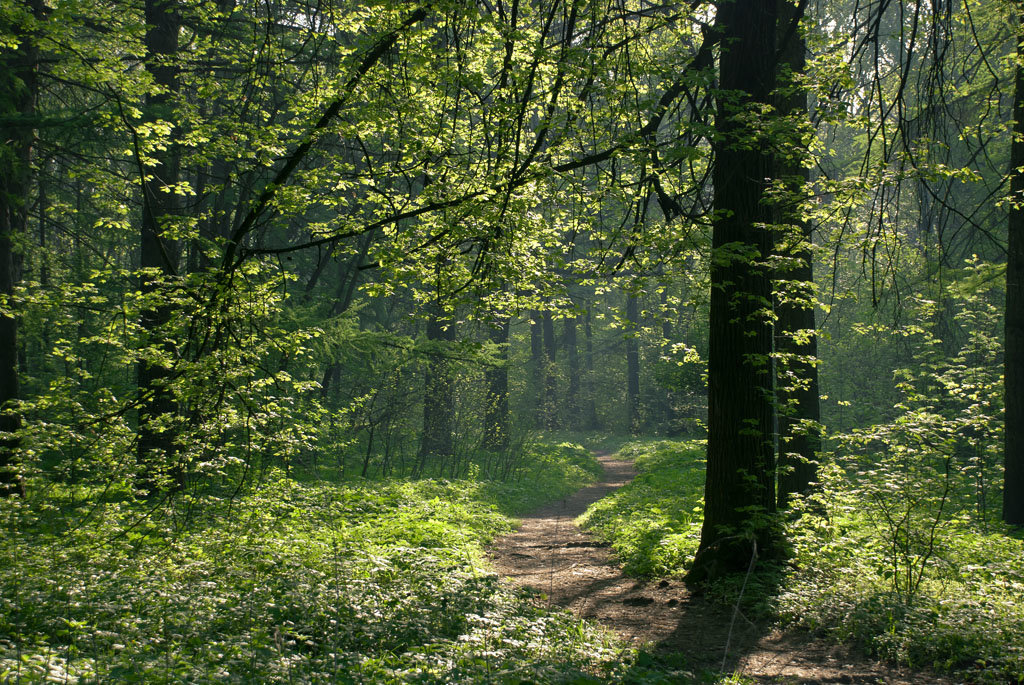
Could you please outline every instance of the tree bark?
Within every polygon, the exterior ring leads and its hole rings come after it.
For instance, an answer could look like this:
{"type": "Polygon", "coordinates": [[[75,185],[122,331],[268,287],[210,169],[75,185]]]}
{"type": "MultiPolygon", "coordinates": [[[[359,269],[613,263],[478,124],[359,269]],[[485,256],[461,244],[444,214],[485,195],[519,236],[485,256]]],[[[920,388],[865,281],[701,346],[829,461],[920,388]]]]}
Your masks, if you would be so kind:
{"type": "MultiPolygon", "coordinates": [[[[19,472],[19,439],[17,434],[22,424],[20,411],[17,405],[20,398],[18,368],[19,348],[17,319],[13,315],[13,297],[17,279],[17,240],[27,232],[28,200],[31,188],[31,168],[38,83],[37,76],[39,57],[34,38],[24,26],[9,27],[20,40],[18,47],[0,52],[0,79],[4,80],[0,108],[5,123],[0,128],[0,143],[6,148],[0,156],[0,303],[6,311],[0,314],[0,496],[24,494],[24,484],[19,472]]],[[[36,21],[43,21],[45,9],[41,0],[30,0],[29,7],[36,21]]]]}
{"type": "MultiPolygon", "coordinates": [[[[670,351],[673,341],[672,321],[669,315],[668,292],[667,288],[662,290],[659,297],[662,334],[661,347],[666,354],[670,351]]],[[[668,433],[673,434],[677,422],[675,393],[671,390],[665,390],[661,400],[663,419],[668,433]]]]}
{"type": "MultiPolygon", "coordinates": [[[[178,461],[174,426],[178,408],[172,389],[168,387],[172,374],[165,362],[142,360],[137,370],[139,391],[141,395],[137,451],[142,487],[150,496],[168,487],[175,488],[183,485],[184,467],[178,461]]],[[[142,168],[142,217],[140,243],[140,291],[157,299],[166,278],[176,274],[178,266],[178,244],[167,236],[168,225],[179,211],[177,198],[173,189],[179,178],[177,146],[171,144],[166,151],[155,153],[156,164],[142,168]]],[[[178,68],[175,63],[180,25],[180,16],[176,0],[145,0],[147,69],[159,91],[147,97],[146,106],[148,119],[174,123],[173,101],[178,89],[178,68]]],[[[167,329],[173,314],[170,304],[154,304],[141,312],[140,323],[148,338],[145,342],[155,353],[158,349],[173,359],[175,350],[167,329]]]]}
{"type": "Polygon", "coordinates": [[[530,332],[532,383],[531,395],[535,402],[534,411],[534,427],[540,429],[545,426],[545,409],[544,392],[546,372],[546,364],[543,343],[543,333],[541,319],[541,312],[537,310],[530,310],[530,332]]]}
{"type": "MultiPolygon", "coordinates": [[[[800,163],[807,153],[794,142],[786,155],[776,155],[776,177],[784,179],[791,197],[784,199],[779,208],[778,225],[785,226],[777,242],[782,265],[777,273],[777,278],[799,292],[788,292],[776,297],[776,320],[775,343],[779,363],[777,379],[779,408],[778,465],[778,507],[786,508],[793,494],[807,494],[817,479],[817,453],[821,447],[816,325],[812,295],[806,288],[813,283],[812,226],[802,218],[798,204],[809,180],[809,170],[800,163]]],[[[779,37],[790,36],[786,44],[780,46],[780,65],[786,66],[792,75],[804,72],[806,47],[802,32],[789,30],[792,25],[802,19],[803,7],[795,7],[785,0],[779,0],[779,37]]],[[[788,96],[779,98],[778,109],[782,116],[806,117],[808,109],[807,92],[801,88],[792,90],[788,96]]]]}
{"type": "Polygon", "coordinates": [[[1018,51],[1015,72],[1013,139],[1010,156],[1010,179],[1011,199],[1008,223],[1008,247],[1006,271],[1006,291],[1004,381],[1005,403],[1003,520],[1011,525],[1024,526],[1024,65],[1020,47],[1024,40],[1024,11],[1018,15],[1018,51]]]}
{"type": "Polygon", "coordinates": [[[637,297],[633,294],[627,294],[626,307],[626,313],[627,325],[625,343],[626,351],[627,373],[626,393],[627,399],[627,418],[630,435],[639,436],[641,425],[639,367],[639,341],[638,337],[639,319],[639,305],[637,297]]]}
{"type": "Polygon", "coordinates": [[[508,364],[508,348],[510,329],[510,319],[504,317],[490,328],[489,335],[491,341],[500,347],[500,359],[498,364],[487,369],[485,373],[487,388],[483,445],[485,449],[501,452],[507,449],[510,443],[510,422],[508,364]]]}
{"type": "Polygon", "coordinates": [[[446,343],[456,340],[454,323],[445,319],[443,309],[438,302],[432,306],[426,330],[428,340],[439,343],[436,349],[431,351],[426,370],[424,391],[422,436],[418,456],[419,466],[417,470],[421,472],[428,459],[434,458],[446,459],[454,454],[453,425],[455,398],[451,367],[446,343]]]}
{"type": "Polygon", "coordinates": [[[721,35],[720,82],[715,122],[716,140],[713,176],[715,217],[713,223],[709,341],[709,408],[705,512],[698,553],[687,579],[692,582],[746,569],[754,555],[772,550],[771,524],[766,515],[775,510],[773,433],[775,414],[772,361],[773,341],[769,311],[772,305],[771,281],[764,262],[770,255],[772,212],[763,201],[767,177],[771,174],[771,154],[738,115],[758,110],[769,103],[774,80],[776,3],[759,0],[737,0],[719,5],[715,29],[721,35]]]}
{"type": "Polygon", "coordinates": [[[573,431],[578,431],[581,427],[580,405],[579,398],[581,382],[579,353],[577,339],[577,317],[566,317],[564,324],[564,345],[567,357],[568,376],[565,403],[565,414],[567,427],[573,431]]]}

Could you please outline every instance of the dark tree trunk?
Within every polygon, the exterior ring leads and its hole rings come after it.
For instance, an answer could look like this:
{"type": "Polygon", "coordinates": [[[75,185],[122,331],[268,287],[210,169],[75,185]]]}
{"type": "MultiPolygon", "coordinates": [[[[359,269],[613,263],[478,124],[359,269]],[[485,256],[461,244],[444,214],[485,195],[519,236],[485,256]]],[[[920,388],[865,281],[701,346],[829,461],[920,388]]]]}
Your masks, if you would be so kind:
{"type": "MultiPolygon", "coordinates": [[[[663,289],[660,294],[662,338],[661,345],[666,353],[670,350],[673,340],[673,332],[668,303],[668,289],[663,289]]],[[[675,396],[672,390],[667,390],[661,400],[662,411],[665,423],[670,434],[674,432],[677,419],[675,407],[675,396]]]]}
{"type": "MultiPolygon", "coordinates": [[[[1024,67],[1019,63],[1022,55],[1018,55],[1015,80],[1013,139],[1010,158],[1010,184],[1013,201],[1010,205],[1008,228],[1008,251],[1006,271],[1006,294],[1004,378],[1005,404],[1004,487],[1003,520],[1012,525],[1024,525],[1024,203],[1024,173],[1020,172],[1024,164],[1024,67]]],[[[1018,16],[1018,41],[1024,41],[1024,13],[1018,16]]]]}
{"type": "MultiPolygon", "coordinates": [[[[139,410],[138,458],[141,469],[141,484],[150,495],[166,487],[181,487],[185,468],[178,462],[174,417],[179,411],[172,389],[168,387],[172,374],[165,364],[142,361],[138,369],[138,385],[142,399],[139,410]]],[[[178,182],[178,150],[172,145],[165,152],[156,154],[156,164],[143,168],[140,266],[142,270],[139,287],[143,293],[159,296],[162,281],[176,274],[178,266],[178,245],[166,235],[178,211],[177,197],[171,188],[178,182]]],[[[178,88],[178,69],[174,62],[178,47],[180,17],[175,0],[146,0],[145,6],[147,62],[146,67],[162,91],[147,98],[147,116],[152,120],[174,121],[173,100],[178,88]]],[[[157,304],[141,312],[140,323],[148,338],[145,344],[173,355],[174,346],[167,328],[174,312],[169,304],[157,304]]]]}
{"type": "MultiPolygon", "coordinates": [[[[37,84],[38,52],[34,39],[24,26],[5,27],[21,39],[17,48],[0,52],[0,112],[5,122],[0,127],[0,144],[5,148],[0,155],[0,296],[9,308],[17,280],[17,241],[27,231],[28,199],[31,188],[31,162],[33,150],[35,108],[38,88],[37,84]]],[[[21,416],[17,403],[19,399],[19,345],[16,317],[0,313],[0,496],[24,493],[24,484],[18,472],[18,432],[21,427],[21,416]]],[[[41,22],[45,14],[42,0],[31,0],[29,5],[36,20],[41,22]]]]}
{"type": "Polygon", "coordinates": [[[530,314],[531,369],[532,373],[532,390],[531,395],[535,401],[534,414],[534,426],[539,429],[545,427],[545,409],[544,392],[546,372],[546,364],[543,343],[543,334],[540,311],[532,310],[530,314]]]}
{"type": "Polygon", "coordinates": [[[584,335],[585,339],[584,356],[584,366],[585,372],[583,412],[584,427],[588,430],[598,430],[600,426],[596,404],[596,386],[593,345],[592,316],[589,308],[584,317],[584,335]]]}
{"type": "MultiPolygon", "coordinates": [[[[360,265],[365,262],[372,239],[372,231],[362,237],[360,244],[359,252],[346,262],[338,260],[338,284],[331,310],[331,316],[336,317],[347,311],[351,305],[361,276],[360,265]]],[[[332,360],[324,371],[321,389],[321,397],[326,399],[332,382],[336,382],[340,373],[340,365],[332,360]]],[[[315,285],[314,279],[310,278],[306,293],[310,293],[315,285]]]]}
{"type": "Polygon", "coordinates": [[[771,172],[771,154],[757,140],[757,134],[736,115],[769,103],[774,80],[776,3],[759,0],[740,0],[720,4],[715,26],[721,38],[720,84],[715,123],[717,138],[713,175],[715,219],[713,225],[709,343],[709,408],[705,513],[699,549],[687,580],[696,583],[718,575],[746,570],[755,550],[762,555],[772,548],[771,526],[764,515],[775,510],[774,455],[773,339],[770,318],[764,310],[772,305],[772,288],[765,262],[771,251],[771,232],[763,227],[772,221],[772,211],[763,201],[766,180],[771,172]]]}
{"type": "Polygon", "coordinates": [[[578,431],[581,426],[579,395],[580,391],[580,368],[577,338],[577,317],[567,317],[565,321],[564,336],[564,342],[567,358],[568,376],[565,403],[565,414],[567,426],[571,431],[578,431]]]}
{"type": "Polygon", "coordinates": [[[453,420],[454,416],[455,398],[449,353],[446,344],[455,340],[455,323],[446,319],[439,303],[432,307],[426,330],[428,340],[438,343],[438,347],[431,351],[426,370],[423,409],[423,427],[418,457],[420,472],[429,459],[445,460],[454,454],[453,420]]]}
{"type": "Polygon", "coordinates": [[[490,341],[500,346],[500,359],[498,365],[488,368],[485,373],[487,388],[483,444],[484,448],[494,451],[505,451],[510,443],[510,431],[508,367],[508,346],[510,330],[510,322],[508,318],[504,318],[491,327],[489,333],[490,341]]]}
{"type": "Polygon", "coordinates": [[[628,293],[626,303],[626,314],[627,324],[625,341],[627,369],[626,398],[628,427],[631,435],[639,435],[641,426],[639,368],[639,340],[638,336],[639,322],[639,305],[637,297],[628,293]]]}
{"type": "MultiPolygon", "coordinates": [[[[775,345],[779,363],[777,382],[780,411],[778,445],[778,507],[786,508],[793,494],[807,494],[817,479],[817,454],[821,446],[816,327],[813,294],[806,289],[813,281],[813,257],[811,253],[812,226],[801,217],[798,204],[809,178],[809,172],[800,162],[800,156],[777,156],[776,177],[784,179],[792,197],[782,202],[777,223],[788,228],[781,229],[777,248],[783,265],[776,274],[789,291],[776,298],[776,322],[775,345]]],[[[799,31],[788,31],[791,25],[802,18],[802,8],[795,7],[785,0],[779,0],[779,36],[789,36],[788,42],[780,47],[780,63],[794,75],[804,73],[806,43],[799,31]]],[[[780,98],[779,111],[782,116],[806,117],[808,107],[806,90],[794,88],[788,97],[780,98]]],[[[791,148],[797,150],[795,139],[791,148]]]]}
{"type": "Polygon", "coordinates": [[[556,361],[557,349],[555,339],[553,318],[550,311],[544,311],[542,322],[544,355],[544,427],[549,430],[553,430],[559,428],[559,418],[557,404],[557,375],[556,361]]]}

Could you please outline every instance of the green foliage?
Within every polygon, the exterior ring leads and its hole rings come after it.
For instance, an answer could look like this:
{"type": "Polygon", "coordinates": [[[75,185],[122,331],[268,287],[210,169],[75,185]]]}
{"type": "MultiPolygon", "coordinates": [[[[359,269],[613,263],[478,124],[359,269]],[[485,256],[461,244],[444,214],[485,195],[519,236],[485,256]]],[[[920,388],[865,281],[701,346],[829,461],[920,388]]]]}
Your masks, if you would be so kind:
{"type": "Polygon", "coordinates": [[[601,630],[563,613],[540,610],[525,596],[506,590],[481,563],[483,544],[513,528],[510,514],[577,489],[591,478],[595,465],[585,463],[579,447],[538,447],[534,470],[518,484],[472,480],[429,480],[335,485],[298,483],[275,470],[264,484],[234,502],[205,502],[203,512],[219,512],[176,534],[168,519],[139,519],[137,509],[115,503],[96,506],[91,525],[55,534],[50,516],[30,517],[22,505],[5,508],[0,556],[0,679],[156,682],[231,680],[246,682],[454,682],[481,681],[580,682],[585,673],[599,674],[622,653],[601,630]]]}
{"type": "MultiPolygon", "coordinates": [[[[791,524],[790,537],[794,545],[792,564],[776,606],[783,620],[860,644],[877,655],[909,666],[961,671],[971,679],[995,682],[1016,682],[1024,678],[1024,543],[996,527],[986,534],[967,516],[941,520],[929,541],[926,559],[917,536],[933,528],[933,522],[916,519],[921,513],[913,511],[896,538],[884,518],[878,518],[878,505],[866,498],[862,481],[852,481],[835,465],[824,470],[823,491],[812,499],[802,516],[791,524]],[[908,560],[915,573],[913,592],[893,574],[906,571],[908,560]],[[905,557],[905,548],[919,555],[905,557]]],[[[885,488],[885,475],[874,473],[874,488],[885,488]]]]}
{"type": "Polygon", "coordinates": [[[704,472],[704,445],[698,442],[631,442],[618,451],[621,457],[634,459],[639,473],[632,482],[591,506],[578,520],[579,524],[602,540],[609,542],[627,572],[631,574],[664,576],[682,574],[692,560],[698,546],[702,519],[704,472]]]}
{"type": "Polygon", "coordinates": [[[321,437],[320,406],[310,397],[317,384],[311,380],[311,344],[322,332],[317,326],[299,327],[281,315],[286,297],[280,292],[288,277],[254,261],[240,269],[231,285],[223,286],[204,273],[158,283],[154,292],[123,291],[136,274],[122,270],[96,270],[85,284],[44,288],[32,282],[20,293],[19,306],[25,311],[29,339],[50,345],[40,356],[37,375],[25,379],[34,396],[21,403],[26,419],[22,435],[22,467],[32,497],[50,497],[54,482],[66,484],[69,503],[82,503],[89,495],[76,489],[132,490],[141,467],[135,456],[138,403],[145,390],[136,387],[133,370],[143,362],[163,368],[169,377],[162,384],[180,411],[159,418],[159,429],[174,435],[176,465],[197,491],[228,482],[244,482],[252,469],[288,464],[321,437]],[[171,304],[175,315],[158,330],[146,330],[139,321],[142,310],[171,304]],[[222,295],[214,312],[203,292],[218,292],[222,295]],[[219,337],[232,341],[212,349],[203,343],[219,337]]]}
{"type": "Polygon", "coordinates": [[[987,279],[992,267],[975,258],[967,261],[961,281],[946,289],[944,303],[922,300],[912,303],[913,321],[885,333],[899,335],[916,364],[896,371],[896,389],[901,396],[887,419],[837,437],[834,452],[820,471],[821,490],[801,505],[802,515],[790,525],[794,559],[777,606],[784,619],[860,643],[881,656],[913,666],[968,672],[971,678],[999,682],[1024,680],[1024,545],[998,524],[1003,419],[999,311],[990,292],[971,286],[987,279]],[[945,323],[947,341],[938,338],[939,323],[945,323]]]}

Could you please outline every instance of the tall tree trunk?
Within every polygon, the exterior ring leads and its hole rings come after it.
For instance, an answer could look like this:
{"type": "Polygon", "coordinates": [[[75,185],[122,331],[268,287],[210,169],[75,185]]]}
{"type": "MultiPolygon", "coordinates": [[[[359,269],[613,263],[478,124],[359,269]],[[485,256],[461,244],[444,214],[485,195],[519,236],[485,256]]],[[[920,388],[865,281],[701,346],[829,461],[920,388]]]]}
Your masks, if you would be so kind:
{"type": "Polygon", "coordinates": [[[583,422],[586,430],[598,430],[600,426],[596,402],[596,386],[593,343],[592,316],[589,308],[584,317],[584,336],[585,340],[584,355],[584,383],[583,422]]]}
{"type": "MultiPolygon", "coordinates": [[[[151,495],[168,486],[179,487],[184,479],[183,465],[178,463],[174,416],[179,412],[172,390],[168,387],[172,374],[166,363],[144,361],[138,367],[138,385],[142,399],[139,410],[138,458],[141,469],[142,486],[151,495]]],[[[142,211],[140,263],[141,270],[140,288],[143,293],[158,297],[165,277],[176,275],[178,265],[178,244],[167,236],[169,226],[178,212],[178,202],[173,188],[178,181],[178,149],[172,144],[166,151],[155,153],[156,163],[142,169],[142,211]]],[[[180,25],[180,17],[176,0],[146,0],[145,7],[147,60],[146,67],[159,91],[147,97],[146,107],[149,120],[174,121],[173,105],[178,86],[178,68],[175,63],[180,25]]],[[[140,323],[149,338],[148,345],[173,356],[174,346],[166,329],[174,312],[169,304],[155,304],[141,312],[140,323]]]]}
{"type": "Polygon", "coordinates": [[[641,424],[640,410],[639,355],[639,340],[638,336],[639,322],[639,307],[638,298],[633,294],[628,294],[626,301],[626,314],[627,324],[625,341],[627,369],[627,381],[626,386],[628,427],[631,435],[639,435],[641,424]]]}
{"type": "Polygon", "coordinates": [[[746,569],[755,550],[764,554],[771,546],[771,527],[764,514],[775,511],[773,431],[775,415],[771,356],[773,349],[772,326],[766,309],[772,306],[772,285],[765,263],[771,251],[771,232],[763,227],[772,221],[772,210],[763,202],[766,180],[771,172],[771,155],[758,140],[759,133],[741,117],[769,103],[774,80],[776,4],[762,0],[737,0],[719,5],[716,27],[721,39],[720,84],[715,123],[717,138],[713,175],[715,220],[713,224],[709,342],[709,407],[705,513],[698,553],[687,580],[696,583],[718,575],[746,569]]]}
{"type": "Polygon", "coordinates": [[[557,403],[557,372],[556,361],[557,349],[555,339],[553,317],[551,311],[544,311],[542,323],[544,355],[544,427],[549,430],[553,430],[559,428],[559,417],[557,403]]]}
{"type": "Polygon", "coordinates": [[[1024,11],[1018,15],[1018,49],[1015,73],[1015,81],[1013,139],[1010,158],[1010,184],[1012,200],[1010,204],[1008,227],[1008,251],[1006,273],[1005,354],[1004,363],[1005,421],[1003,520],[1012,525],[1024,525],[1024,67],[1021,46],[1024,42],[1024,11]]]}
{"type": "MultiPolygon", "coordinates": [[[[776,324],[775,341],[777,356],[781,361],[778,368],[778,401],[780,408],[778,444],[778,507],[786,508],[793,494],[806,494],[817,479],[817,453],[820,449],[820,409],[817,358],[817,342],[813,294],[807,288],[813,283],[812,226],[801,217],[799,205],[809,179],[809,170],[799,162],[808,152],[798,148],[795,139],[789,148],[803,154],[777,156],[775,177],[784,179],[791,197],[783,201],[779,208],[778,224],[789,227],[780,233],[777,247],[783,266],[777,271],[777,277],[789,291],[776,298],[776,324]]],[[[802,19],[803,6],[795,7],[787,0],[779,0],[779,37],[789,36],[787,43],[780,46],[780,63],[793,75],[803,74],[805,66],[806,41],[800,31],[791,31],[790,27],[802,19]]],[[[788,96],[780,98],[778,110],[781,116],[805,118],[808,110],[807,94],[803,88],[791,88],[788,96]]]]}
{"type": "MultiPolygon", "coordinates": [[[[12,33],[20,39],[17,48],[0,51],[0,114],[5,122],[0,127],[0,144],[4,148],[0,154],[0,298],[6,311],[13,308],[12,298],[17,281],[17,241],[27,232],[28,200],[31,189],[31,169],[38,88],[37,72],[39,64],[38,49],[30,29],[23,26],[5,26],[5,33],[12,33]]],[[[24,493],[24,484],[18,472],[18,432],[21,427],[21,416],[17,403],[19,399],[19,346],[17,320],[9,312],[0,313],[0,496],[24,493]]],[[[42,0],[30,0],[28,7],[36,21],[44,21],[45,9],[42,0]]]]}
{"type": "Polygon", "coordinates": [[[455,326],[453,321],[446,320],[443,309],[439,302],[432,306],[426,330],[428,340],[439,343],[436,349],[431,350],[426,370],[424,391],[422,435],[418,454],[419,472],[430,458],[446,459],[454,454],[454,440],[453,427],[455,396],[447,343],[455,341],[455,326]]]}
{"type": "Polygon", "coordinates": [[[543,334],[541,318],[541,312],[537,310],[530,310],[530,329],[532,385],[530,396],[534,399],[534,427],[540,429],[545,428],[545,400],[544,395],[546,372],[546,363],[543,345],[543,334]]]}
{"type": "MultiPolygon", "coordinates": [[[[666,354],[670,351],[673,340],[672,320],[669,315],[668,292],[667,288],[662,290],[659,297],[662,334],[661,346],[666,354]]],[[[672,390],[666,390],[661,400],[663,418],[669,434],[673,434],[677,419],[675,405],[675,396],[672,390]]]]}
{"type": "Polygon", "coordinates": [[[564,324],[564,344],[567,356],[568,376],[565,403],[565,414],[567,427],[573,431],[578,431],[581,427],[580,405],[579,398],[581,384],[579,356],[577,337],[577,317],[566,317],[564,324]]]}
{"type": "Polygon", "coordinates": [[[491,341],[500,347],[500,358],[498,364],[487,369],[485,373],[487,388],[483,445],[486,450],[503,451],[508,448],[510,441],[510,421],[508,367],[508,346],[510,330],[510,319],[504,317],[490,328],[489,335],[491,341]]]}

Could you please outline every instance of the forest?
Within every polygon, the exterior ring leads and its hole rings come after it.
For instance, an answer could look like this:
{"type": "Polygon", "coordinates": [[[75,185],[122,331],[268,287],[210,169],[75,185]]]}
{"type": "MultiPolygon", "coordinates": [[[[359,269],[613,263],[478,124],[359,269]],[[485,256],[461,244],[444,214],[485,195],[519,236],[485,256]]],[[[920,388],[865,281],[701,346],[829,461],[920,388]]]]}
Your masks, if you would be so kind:
{"type": "Polygon", "coordinates": [[[1024,683],[1024,2],[1014,0],[0,0],[0,683],[562,683],[1024,683]]]}

